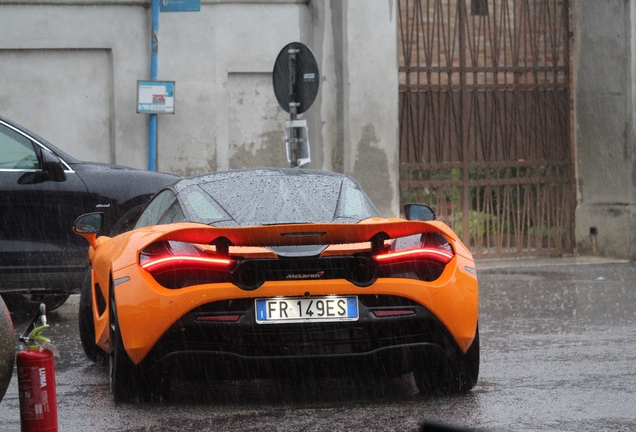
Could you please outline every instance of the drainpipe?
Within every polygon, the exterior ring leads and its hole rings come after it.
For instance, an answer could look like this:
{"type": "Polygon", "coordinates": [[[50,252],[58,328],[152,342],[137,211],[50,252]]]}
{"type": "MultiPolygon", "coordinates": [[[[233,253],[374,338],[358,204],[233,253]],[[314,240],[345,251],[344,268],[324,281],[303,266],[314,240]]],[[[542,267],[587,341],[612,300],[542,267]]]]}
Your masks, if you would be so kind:
{"type": "MultiPolygon", "coordinates": [[[[158,38],[159,16],[159,0],[152,0],[151,12],[152,18],[151,52],[150,67],[150,80],[154,82],[157,78],[158,38]]],[[[149,114],[149,134],[148,157],[148,171],[157,171],[156,161],[157,163],[157,114],[149,114]]]]}

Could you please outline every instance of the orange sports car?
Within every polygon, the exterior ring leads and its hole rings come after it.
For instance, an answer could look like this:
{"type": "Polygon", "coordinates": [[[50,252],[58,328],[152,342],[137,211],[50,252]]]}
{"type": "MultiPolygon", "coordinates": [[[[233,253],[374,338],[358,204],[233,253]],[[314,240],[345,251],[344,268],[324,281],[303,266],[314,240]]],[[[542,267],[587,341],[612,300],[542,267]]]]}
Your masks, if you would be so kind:
{"type": "Polygon", "coordinates": [[[116,400],[141,400],[169,395],[170,377],[205,379],[231,379],[317,375],[335,376],[362,371],[394,377],[413,372],[417,387],[423,392],[437,391],[466,392],[476,384],[479,368],[478,283],[472,254],[445,223],[437,221],[431,208],[417,204],[405,205],[406,218],[382,218],[357,182],[347,175],[300,169],[254,169],[213,173],[181,180],[161,190],[146,207],[132,230],[114,237],[97,236],[103,219],[98,212],[79,216],[73,230],[88,239],[91,267],[82,288],[79,319],[81,342],[89,359],[109,358],[111,392],[116,400]]]}

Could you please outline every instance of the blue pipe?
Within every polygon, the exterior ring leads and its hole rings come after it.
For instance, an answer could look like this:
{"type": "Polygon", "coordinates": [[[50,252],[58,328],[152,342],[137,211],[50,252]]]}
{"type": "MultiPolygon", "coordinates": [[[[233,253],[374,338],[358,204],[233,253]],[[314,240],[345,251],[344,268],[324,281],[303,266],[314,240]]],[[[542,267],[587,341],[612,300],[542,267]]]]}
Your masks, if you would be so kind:
{"type": "MultiPolygon", "coordinates": [[[[150,80],[153,81],[157,79],[158,65],[158,41],[159,19],[159,0],[152,0],[152,6],[151,10],[152,18],[151,54],[150,69],[150,80]]],[[[148,163],[148,171],[157,171],[157,114],[149,114],[149,140],[148,163]]]]}

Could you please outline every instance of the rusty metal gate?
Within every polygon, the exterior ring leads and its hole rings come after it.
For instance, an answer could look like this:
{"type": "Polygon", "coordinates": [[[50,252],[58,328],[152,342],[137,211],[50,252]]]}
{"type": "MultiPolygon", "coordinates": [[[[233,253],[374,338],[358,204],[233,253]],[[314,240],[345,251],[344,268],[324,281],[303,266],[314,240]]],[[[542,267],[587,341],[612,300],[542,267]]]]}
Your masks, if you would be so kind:
{"type": "Polygon", "coordinates": [[[570,123],[571,110],[570,87],[570,15],[568,0],[399,0],[400,144],[400,185],[402,202],[422,202],[435,206],[438,218],[449,224],[479,258],[518,255],[561,255],[573,252],[575,193],[570,123]]]}

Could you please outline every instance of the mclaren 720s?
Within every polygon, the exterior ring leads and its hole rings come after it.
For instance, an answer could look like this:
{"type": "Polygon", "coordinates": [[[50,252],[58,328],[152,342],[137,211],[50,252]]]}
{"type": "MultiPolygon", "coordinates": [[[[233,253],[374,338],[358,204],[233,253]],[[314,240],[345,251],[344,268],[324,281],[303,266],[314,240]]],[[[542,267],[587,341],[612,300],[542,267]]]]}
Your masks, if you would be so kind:
{"type": "Polygon", "coordinates": [[[115,400],[144,400],[168,395],[171,378],[204,380],[266,378],[314,375],[335,377],[361,371],[394,378],[411,372],[420,391],[468,392],[477,382],[479,368],[478,285],[473,255],[447,225],[437,220],[431,208],[420,204],[405,205],[405,218],[382,218],[355,179],[347,175],[300,169],[252,169],[213,173],[184,179],[164,188],[149,202],[133,229],[115,237],[97,236],[103,220],[99,212],[78,217],[73,230],[88,239],[91,267],[85,279],[80,301],[80,330],[82,346],[90,359],[108,358],[111,390],[115,400]]]}

